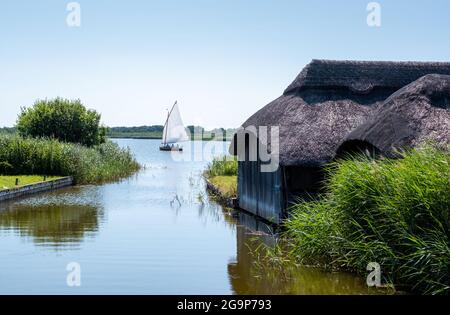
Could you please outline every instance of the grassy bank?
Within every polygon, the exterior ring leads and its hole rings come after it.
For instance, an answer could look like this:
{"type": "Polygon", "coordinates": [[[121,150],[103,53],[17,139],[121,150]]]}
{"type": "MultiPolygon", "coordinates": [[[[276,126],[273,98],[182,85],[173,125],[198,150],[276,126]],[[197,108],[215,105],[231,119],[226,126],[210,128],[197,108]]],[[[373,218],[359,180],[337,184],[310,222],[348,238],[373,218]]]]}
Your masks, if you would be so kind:
{"type": "Polygon", "coordinates": [[[223,157],[219,157],[214,159],[208,166],[204,174],[207,179],[220,191],[221,197],[226,198],[232,198],[237,196],[237,180],[238,164],[236,159],[231,159],[223,157]]]}
{"type": "Polygon", "coordinates": [[[56,140],[44,139],[34,139],[22,138],[18,136],[0,136],[0,174],[5,175],[18,175],[29,174],[59,176],[73,176],[77,183],[81,184],[102,182],[116,180],[130,175],[139,170],[140,166],[129,151],[122,149],[117,145],[109,141],[103,144],[89,148],[76,144],[64,143],[56,140]]]}
{"type": "Polygon", "coordinates": [[[210,179],[210,181],[219,191],[221,195],[225,198],[232,198],[237,196],[237,176],[215,176],[210,179]]]}
{"type": "Polygon", "coordinates": [[[44,176],[30,175],[29,176],[25,175],[26,176],[0,176],[0,190],[4,189],[8,189],[18,187],[24,186],[41,182],[54,180],[62,177],[53,176],[45,177],[44,179],[44,176]],[[16,179],[20,180],[19,181],[17,187],[16,184],[16,179]]]}
{"type": "Polygon", "coordinates": [[[292,253],[302,263],[343,268],[367,275],[366,266],[371,262],[380,263],[385,282],[406,286],[413,292],[429,294],[450,294],[450,187],[449,183],[450,165],[449,152],[427,147],[404,153],[402,159],[394,160],[385,159],[376,161],[363,157],[356,157],[330,165],[327,171],[326,192],[318,201],[299,203],[292,209],[293,214],[286,224],[286,234],[292,253]]]}

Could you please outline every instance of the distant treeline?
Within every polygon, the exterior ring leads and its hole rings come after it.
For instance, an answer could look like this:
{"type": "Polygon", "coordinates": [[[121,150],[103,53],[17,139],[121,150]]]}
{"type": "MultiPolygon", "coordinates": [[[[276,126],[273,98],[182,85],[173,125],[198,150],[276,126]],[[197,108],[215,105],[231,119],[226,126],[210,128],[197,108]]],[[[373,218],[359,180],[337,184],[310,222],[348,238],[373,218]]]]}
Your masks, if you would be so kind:
{"type": "Polygon", "coordinates": [[[127,127],[110,127],[107,132],[107,136],[111,138],[125,138],[148,139],[161,139],[164,127],[165,126],[159,125],[155,125],[153,126],[149,126],[127,127]]]}
{"type": "Polygon", "coordinates": [[[0,127],[0,135],[9,134],[13,134],[17,133],[17,129],[14,127],[0,127]]]}
{"type": "MultiPolygon", "coordinates": [[[[154,125],[152,126],[126,127],[112,127],[108,128],[107,136],[111,138],[123,138],[146,139],[162,139],[164,126],[160,125],[154,125]]],[[[187,128],[191,135],[192,139],[199,139],[202,134],[201,140],[208,140],[217,139],[227,141],[225,140],[229,140],[236,130],[230,129],[219,128],[212,130],[207,131],[203,127],[197,126],[188,126],[187,128]]]]}
{"type": "MultiPolygon", "coordinates": [[[[151,126],[123,127],[111,127],[107,129],[107,137],[112,138],[121,138],[144,139],[162,139],[162,136],[164,127],[161,125],[155,125],[151,126]]],[[[188,126],[187,128],[191,135],[192,139],[199,139],[202,133],[202,140],[210,140],[218,138],[225,141],[229,141],[236,130],[234,129],[215,128],[217,129],[207,131],[203,127],[195,126],[188,126]],[[222,133],[225,137],[221,137],[222,133]]],[[[11,135],[17,133],[17,127],[0,127],[0,134],[7,134],[11,135]]]]}

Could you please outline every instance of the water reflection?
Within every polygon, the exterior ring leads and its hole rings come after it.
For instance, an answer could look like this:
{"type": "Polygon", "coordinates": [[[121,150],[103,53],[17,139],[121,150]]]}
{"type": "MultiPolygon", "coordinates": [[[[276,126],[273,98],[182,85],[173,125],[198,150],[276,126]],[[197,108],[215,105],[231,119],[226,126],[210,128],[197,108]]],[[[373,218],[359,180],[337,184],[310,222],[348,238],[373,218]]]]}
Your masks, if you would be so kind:
{"type": "MultiPolygon", "coordinates": [[[[73,187],[0,204],[0,293],[41,294],[73,294],[72,288],[67,287],[65,269],[68,262],[75,261],[83,264],[84,284],[75,292],[82,294],[274,294],[370,293],[361,279],[350,274],[329,273],[307,268],[277,269],[263,263],[254,257],[254,251],[260,244],[271,245],[274,241],[270,227],[250,216],[225,209],[208,197],[202,174],[208,162],[175,162],[169,154],[161,154],[158,140],[117,140],[121,146],[128,146],[146,168],[137,175],[119,182],[95,186],[73,187]]],[[[223,146],[223,154],[229,144],[220,142],[217,146],[223,146]]],[[[196,148],[187,146],[185,154],[196,148]]]]}
{"type": "Polygon", "coordinates": [[[0,204],[0,230],[16,233],[24,238],[31,238],[36,245],[57,249],[74,249],[85,240],[94,237],[99,230],[100,223],[104,220],[103,210],[99,205],[99,197],[95,188],[91,187],[79,187],[75,189],[72,188],[21,200],[13,202],[5,203],[0,204]]]}
{"type": "Polygon", "coordinates": [[[237,252],[236,259],[231,261],[228,265],[228,270],[230,281],[234,294],[244,295],[287,294],[307,295],[336,294],[344,295],[355,294],[379,294],[383,292],[368,288],[363,279],[352,274],[343,272],[330,273],[317,268],[301,267],[290,264],[282,267],[274,265],[263,259],[258,260],[258,247],[262,250],[267,246],[273,246],[275,242],[275,234],[269,226],[251,216],[240,212],[237,228],[237,252]]]}

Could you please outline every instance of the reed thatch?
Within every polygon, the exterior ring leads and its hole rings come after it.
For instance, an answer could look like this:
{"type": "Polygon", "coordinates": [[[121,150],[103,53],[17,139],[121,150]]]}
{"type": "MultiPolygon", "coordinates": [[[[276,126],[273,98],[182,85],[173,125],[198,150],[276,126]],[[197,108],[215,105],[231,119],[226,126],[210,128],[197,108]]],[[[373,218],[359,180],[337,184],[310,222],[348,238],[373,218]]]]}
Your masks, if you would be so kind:
{"type": "MultiPolygon", "coordinates": [[[[450,63],[394,62],[366,62],[313,60],[285,91],[283,95],[260,110],[248,119],[242,126],[245,128],[249,126],[279,126],[280,136],[279,142],[280,154],[280,164],[286,166],[294,165],[315,166],[320,166],[332,160],[339,146],[349,133],[365,122],[369,117],[391,94],[423,76],[430,73],[445,74],[450,75],[450,63]]],[[[230,148],[231,153],[236,154],[236,136],[230,148]]]]}
{"type": "Polygon", "coordinates": [[[358,93],[368,93],[375,88],[398,88],[403,87],[423,76],[429,74],[450,74],[450,63],[434,62],[395,62],[385,61],[378,62],[354,61],[313,60],[310,64],[306,66],[290,86],[285,90],[285,94],[299,90],[309,88],[340,87],[346,87],[358,93]]]}
{"type": "Polygon", "coordinates": [[[399,90],[386,100],[367,121],[348,135],[338,151],[338,155],[366,148],[375,148],[377,152],[387,156],[393,156],[400,150],[418,146],[427,140],[445,146],[450,144],[450,76],[432,74],[423,77],[399,90]]]}

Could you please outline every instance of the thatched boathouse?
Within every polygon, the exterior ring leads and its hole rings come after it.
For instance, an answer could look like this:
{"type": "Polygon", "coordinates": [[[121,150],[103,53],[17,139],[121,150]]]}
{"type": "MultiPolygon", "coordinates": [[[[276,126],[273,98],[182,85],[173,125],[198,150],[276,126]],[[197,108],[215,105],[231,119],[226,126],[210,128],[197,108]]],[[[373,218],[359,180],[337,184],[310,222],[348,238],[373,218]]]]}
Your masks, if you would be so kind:
{"type": "Polygon", "coordinates": [[[388,98],[371,116],[368,120],[349,134],[337,152],[337,158],[349,153],[369,151],[379,155],[394,157],[402,150],[417,146],[426,141],[431,141],[435,144],[445,146],[450,143],[450,76],[431,74],[423,77],[401,89],[388,98]]]}
{"type": "Polygon", "coordinates": [[[313,60],[284,92],[282,96],[265,106],[243,123],[242,128],[235,136],[230,149],[231,153],[239,156],[238,183],[239,207],[272,222],[277,223],[287,216],[287,210],[291,202],[298,197],[306,198],[320,191],[323,176],[322,167],[336,156],[337,150],[349,134],[367,121],[392,94],[425,75],[430,74],[439,74],[450,75],[450,63],[396,62],[366,62],[313,60]],[[250,152],[249,139],[254,136],[259,144],[271,149],[272,145],[269,138],[261,143],[260,139],[266,136],[247,131],[252,128],[277,126],[279,130],[279,138],[276,144],[279,149],[279,167],[273,172],[261,172],[262,162],[249,160],[250,152]],[[245,144],[244,148],[237,146],[242,140],[245,144]]]}

